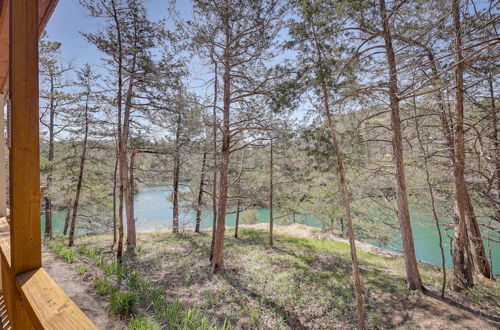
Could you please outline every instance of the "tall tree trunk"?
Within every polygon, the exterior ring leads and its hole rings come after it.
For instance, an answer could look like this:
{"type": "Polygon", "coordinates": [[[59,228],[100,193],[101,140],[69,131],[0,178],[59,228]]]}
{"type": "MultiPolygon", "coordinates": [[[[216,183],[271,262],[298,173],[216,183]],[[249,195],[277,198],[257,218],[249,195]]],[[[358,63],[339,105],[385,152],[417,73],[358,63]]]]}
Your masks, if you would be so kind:
{"type": "Polygon", "coordinates": [[[387,14],[385,0],[380,0],[380,12],[383,28],[383,35],[389,72],[389,90],[390,100],[392,137],[393,157],[396,170],[396,187],[398,210],[398,216],[401,234],[405,262],[408,286],[412,290],[424,290],[417,265],[409,211],[404,164],[400,114],[398,94],[399,93],[398,86],[396,62],[392,41],[389,22],[389,18],[387,14]]]}
{"type": "Polygon", "coordinates": [[[180,161],[180,154],[178,145],[179,141],[179,134],[180,126],[179,128],[180,123],[177,123],[176,135],[175,146],[174,156],[173,180],[173,225],[172,230],[175,234],[179,233],[179,204],[178,199],[179,183],[180,161]]]}
{"type": "Polygon", "coordinates": [[[355,243],[355,237],[352,222],[352,216],[348,184],[344,167],[344,162],[337,136],[334,119],[330,109],[330,97],[328,91],[327,83],[323,66],[323,59],[322,46],[316,33],[315,27],[313,24],[312,29],[317,54],[320,67],[321,90],[323,99],[323,104],[331,139],[337,162],[337,167],[339,179],[339,190],[343,197],[343,201],[346,215],[348,221],[349,241],[351,256],[353,279],[353,285],[355,290],[356,308],[358,319],[358,328],[362,330],[366,328],[366,321],[364,309],[364,300],[362,292],[362,287],[355,243]]]}
{"type": "MultiPolygon", "coordinates": [[[[488,260],[486,254],[478,223],[477,220],[466,184],[464,183],[464,191],[466,202],[465,206],[466,210],[465,214],[468,230],[470,244],[471,246],[477,272],[488,278],[492,278],[493,276],[491,265],[488,260]]],[[[436,89],[436,96],[439,108],[439,116],[441,124],[441,128],[445,139],[445,144],[450,159],[450,163],[453,168],[455,168],[455,140],[454,135],[448,120],[445,108],[445,103],[442,94],[441,88],[442,84],[439,78],[436,78],[433,84],[436,89]]],[[[432,72],[434,76],[438,77],[438,71],[433,52],[427,48],[429,62],[431,63],[432,72]]],[[[454,196],[455,200],[454,204],[457,204],[458,195],[455,192],[454,196]]],[[[455,214],[455,218],[459,220],[459,214],[455,214]]],[[[454,212],[456,212],[458,208],[454,208],[454,212]]]]}
{"type": "Polygon", "coordinates": [[[123,208],[124,186],[122,178],[123,174],[123,170],[122,153],[124,148],[122,138],[122,127],[123,123],[122,119],[122,102],[123,94],[122,96],[123,80],[123,51],[121,33],[121,26],[118,17],[115,0],[111,0],[111,4],[113,13],[112,14],[115,24],[117,35],[118,58],[117,59],[117,78],[118,82],[117,91],[117,129],[118,149],[117,156],[118,154],[119,177],[118,212],[118,233],[117,256],[117,260],[122,263],[123,247],[123,239],[124,235],[123,228],[123,208]]]}
{"type": "Polygon", "coordinates": [[[54,131],[55,119],[55,115],[54,92],[55,94],[53,77],[51,74],[50,79],[50,87],[49,122],[49,139],[48,162],[49,164],[47,177],[45,193],[45,230],[44,232],[45,238],[52,239],[53,234],[52,231],[52,202],[51,193],[53,177],[54,146],[54,139],[55,135],[54,131]]]}
{"type": "Polygon", "coordinates": [[[207,152],[204,152],[203,154],[201,171],[200,178],[200,182],[198,195],[197,206],[196,216],[195,227],[195,231],[196,233],[200,233],[201,216],[201,211],[203,199],[203,194],[205,175],[206,160],[207,152]]]}
{"type": "MultiPolygon", "coordinates": [[[[500,204],[500,143],[498,131],[498,119],[496,110],[495,97],[495,91],[493,85],[493,79],[491,71],[490,72],[488,78],[490,96],[490,100],[492,123],[493,128],[492,132],[492,136],[494,152],[495,175],[496,183],[497,199],[500,204]]],[[[497,207],[497,213],[498,221],[500,221],[500,207],[497,207]]]]}
{"type": "Polygon", "coordinates": [[[269,199],[269,221],[270,219],[269,228],[269,242],[270,246],[273,246],[273,227],[274,223],[273,212],[273,193],[274,189],[273,184],[273,166],[274,168],[273,159],[273,138],[271,138],[270,143],[270,169],[269,176],[270,180],[269,182],[270,186],[269,199]]]}
{"type": "Polygon", "coordinates": [[[212,261],[214,253],[216,231],[217,221],[217,169],[218,165],[217,138],[217,117],[216,112],[217,108],[218,88],[218,70],[217,61],[215,58],[214,63],[214,92],[213,117],[213,167],[214,165],[213,174],[213,185],[212,196],[213,218],[212,232],[210,254],[209,260],[212,261]]]}
{"type": "MultiPolygon", "coordinates": [[[[226,15],[224,24],[226,28],[226,45],[224,53],[223,97],[223,112],[222,135],[222,143],[220,159],[219,184],[219,189],[217,226],[215,238],[214,253],[212,263],[214,274],[224,268],[223,252],[225,228],[226,206],[228,190],[228,175],[230,151],[230,113],[231,83],[229,55],[229,23],[226,15]]],[[[228,5],[227,0],[225,2],[226,9],[228,5]]]]}
{"type": "Polygon", "coordinates": [[[136,238],[135,221],[133,205],[133,192],[130,185],[128,157],[128,144],[130,124],[130,114],[132,106],[132,102],[133,90],[135,82],[134,74],[136,65],[135,55],[132,62],[132,68],[130,76],[125,105],[122,139],[122,149],[121,160],[122,164],[121,179],[123,186],[125,201],[127,228],[127,235],[126,246],[127,252],[133,252],[136,245],[136,238]]]}
{"type": "Polygon", "coordinates": [[[69,237],[69,246],[74,246],[74,237],[80,197],[81,193],[83,178],[87,149],[87,145],[89,126],[89,118],[88,114],[89,108],[89,94],[87,94],[86,102],[85,106],[84,119],[85,122],[84,127],[84,135],[82,145],[82,149],[80,159],[79,170],[76,189],[75,198],[73,204],[73,211],[71,221],[69,237]]]}
{"type": "Polygon", "coordinates": [[[63,235],[66,236],[68,232],[69,224],[70,219],[71,211],[72,200],[70,199],[69,199],[67,204],[66,211],[65,220],[64,224],[63,235]]]}
{"type": "Polygon", "coordinates": [[[455,40],[454,42],[455,54],[457,65],[455,71],[455,80],[456,84],[455,91],[455,141],[454,145],[455,149],[455,154],[454,171],[456,200],[455,205],[457,216],[454,217],[455,221],[455,233],[453,255],[454,275],[462,286],[467,287],[473,286],[473,266],[472,257],[469,248],[467,224],[466,220],[467,196],[465,192],[466,187],[464,175],[465,161],[464,120],[464,89],[463,76],[464,66],[461,48],[460,7],[459,0],[453,0],[452,5],[455,40]]]}

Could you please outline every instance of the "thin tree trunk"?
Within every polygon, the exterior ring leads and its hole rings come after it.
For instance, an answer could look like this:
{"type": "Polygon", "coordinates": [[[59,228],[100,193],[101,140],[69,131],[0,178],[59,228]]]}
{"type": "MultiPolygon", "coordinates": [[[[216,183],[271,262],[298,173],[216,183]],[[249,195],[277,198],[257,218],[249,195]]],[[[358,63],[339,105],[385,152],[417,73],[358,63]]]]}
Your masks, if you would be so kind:
{"type": "MultiPolygon", "coordinates": [[[[239,197],[238,196],[237,203],[236,211],[235,228],[235,232],[234,237],[237,238],[238,238],[239,222],[240,215],[241,211],[241,201],[239,197]]],[[[241,190],[240,188],[238,191],[238,195],[240,194],[241,190]]]]}
{"type": "Polygon", "coordinates": [[[86,158],[87,149],[87,145],[89,126],[89,118],[88,114],[89,108],[89,94],[87,94],[85,107],[84,118],[85,122],[84,131],[84,135],[82,145],[82,149],[80,158],[79,171],[75,196],[73,207],[73,211],[71,221],[70,231],[69,238],[69,246],[74,246],[74,237],[79,203],[82,187],[84,170],[86,158]]]}
{"type": "Polygon", "coordinates": [[[218,90],[218,79],[217,60],[214,60],[214,93],[213,116],[213,167],[214,165],[213,174],[213,186],[212,195],[213,217],[212,233],[211,242],[210,255],[209,260],[212,261],[214,253],[216,231],[217,221],[217,169],[218,165],[217,156],[218,155],[217,148],[217,118],[216,113],[218,90]]]}
{"type": "Polygon", "coordinates": [[[426,176],[426,180],[431,200],[432,212],[438,234],[439,242],[439,246],[441,254],[441,265],[443,276],[442,286],[441,291],[441,297],[444,298],[445,294],[447,277],[446,276],[445,253],[444,253],[442,233],[439,223],[439,219],[437,214],[434,193],[434,191],[430,177],[428,161],[428,154],[421,137],[419,126],[419,122],[417,114],[417,108],[415,98],[413,98],[413,104],[415,116],[415,121],[417,137],[423,156],[424,162],[424,168],[426,176]]]}
{"type": "Polygon", "coordinates": [[[244,168],[244,164],[245,154],[241,157],[241,167],[239,176],[237,182],[238,187],[237,196],[236,218],[235,221],[235,232],[234,237],[238,239],[239,221],[241,209],[241,197],[240,199],[241,193],[241,176],[243,172],[244,168]]]}
{"type": "Polygon", "coordinates": [[[49,117],[49,140],[48,161],[49,165],[46,184],[45,197],[45,229],[44,234],[45,238],[52,239],[53,234],[52,231],[52,204],[51,193],[53,177],[53,172],[54,150],[55,149],[54,142],[55,133],[54,132],[55,117],[54,90],[54,84],[53,77],[51,74],[50,79],[50,92],[49,117]]]}
{"type": "Polygon", "coordinates": [[[115,165],[113,175],[113,190],[112,197],[113,203],[112,201],[113,207],[113,247],[117,242],[117,218],[116,205],[117,207],[116,198],[117,179],[118,163],[118,156],[116,156],[115,165]]]}
{"type": "MultiPolygon", "coordinates": [[[[214,253],[212,261],[213,271],[215,273],[222,270],[224,267],[223,253],[225,226],[226,208],[228,189],[228,176],[230,149],[230,113],[231,83],[229,55],[229,23],[226,15],[224,24],[226,28],[226,45],[224,55],[223,96],[224,94],[223,105],[222,145],[220,159],[219,190],[217,226],[215,238],[214,253]]],[[[228,7],[228,1],[226,0],[224,6],[228,7]]]]}
{"type": "Polygon", "coordinates": [[[179,206],[178,197],[179,183],[180,161],[180,156],[178,144],[179,142],[179,136],[180,124],[178,120],[176,131],[175,147],[174,158],[173,163],[174,161],[173,176],[173,223],[172,232],[178,235],[179,231],[179,206]]]}
{"type": "Polygon", "coordinates": [[[473,286],[473,265],[468,242],[468,235],[466,217],[467,197],[465,191],[466,187],[464,177],[465,157],[464,128],[464,91],[463,76],[464,66],[462,61],[460,21],[460,7],[459,0],[453,0],[452,6],[455,40],[454,44],[456,55],[455,54],[457,64],[455,71],[455,79],[456,83],[455,94],[455,141],[454,145],[455,149],[455,160],[454,167],[456,202],[455,205],[457,215],[455,218],[455,240],[453,254],[454,275],[463,287],[469,287],[473,286]]]}
{"type": "Polygon", "coordinates": [[[404,161],[402,139],[400,114],[398,94],[399,94],[396,63],[389,23],[389,18],[387,15],[385,0],[380,0],[380,12],[383,28],[383,35],[389,72],[389,87],[391,118],[393,157],[396,170],[396,187],[398,210],[398,216],[400,227],[406,270],[408,286],[412,290],[424,290],[420,276],[417,264],[412,231],[408,203],[404,165],[404,161]]]}
{"type": "Polygon", "coordinates": [[[123,228],[123,207],[124,187],[122,178],[123,174],[123,164],[121,159],[123,150],[122,131],[122,105],[123,71],[123,53],[121,33],[121,26],[118,19],[118,14],[116,9],[116,5],[114,0],[111,1],[113,13],[112,13],[115,24],[117,35],[118,58],[117,59],[117,76],[118,80],[117,93],[117,127],[118,149],[119,177],[119,187],[118,220],[119,218],[118,231],[117,260],[122,263],[123,247],[123,239],[124,235],[123,228]]]}
{"type": "MultiPolygon", "coordinates": [[[[492,134],[493,145],[494,151],[493,155],[494,157],[495,171],[496,185],[497,195],[497,199],[500,204],[500,143],[498,131],[498,121],[495,102],[495,93],[493,85],[493,78],[490,70],[488,79],[490,96],[491,113],[493,129],[492,134]]],[[[500,222],[500,207],[497,207],[497,216],[500,222]]]]}
{"type": "Polygon", "coordinates": [[[330,100],[325,73],[323,69],[323,64],[322,47],[313,25],[312,30],[316,48],[320,70],[321,88],[323,100],[323,104],[331,137],[332,144],[337,161],[337,167],[339,178],[339,190],[343,197],[344,206],[346,215],[348,221],[349,241],[351,256],[353,279],[353,284],[355,292],[356,306],[356,310],[358,318],[358,328],[362,330],[366,328],[366,319],[364,309],[364,300],[362,292],[362,287],[355,243],[355,237],[352,222],[352,216],[348,184],[344,167],[344,162],[337,136],[337,132],[335,126],[334,119],[330,109],[330,100]]]}
{"type": "Polygon", "coordinates": [[[67,204],[66,211],[65,220],[64,224],[63,235],[66,236],[68,232],[70,218],[72,201],[73,200],[69,199],[67,204]]]}
{"type": "Polygon", "coordinates": [[[273,189],[274,191],[273,182],[273,166],[274,168],[273,159],[273,138],[271,138],[270,143],[270,171],[269,175],[270,179],[269,185],[270,183],[269,202],[269,217],[270,222],[269,225],[269,242],[270,246],[273,246],[273,227],[274,223],[273,212],[273,189]]]}
{"type": "Polygon", "coordinates": [[[205,175],[206,160],[207,152],[204,152],[203,155],[201,171],[200,178],[200,182],[198,195],[197,206],[196,218],[195,227],[195,231],[196,233],[200,233],[201,216],[201,211],[203,199],[203,194],[205,175]]]}
{"type": "Polygon", "coordinates": [[[133,218],[130,220],[133,224],[133,232],[131,235],[128,229],[129,221],[127,221],[127,250],[132,253],[132,246],[135,247],[135,222],[134,201],[135,187],[134,166],[137,149],[134,148],[131,153],[130,158],[128,183],[129,187],[127,195],[127,204],[128,202],[127,215],[129,211],[133,218]],[[130,241],[129,238],[133,234],[133,243],[131,243],[132,239],[130,241]]]}
{"type": "MultiPolygon", "coordinates": [[[[136,238],[135,221],[133,205],[133,192],[131,188],[129,175],[128,152],[128,143],[130,123],[130,115],[132,104],[132,98],[134,83],[135,83],[133,74],[131,74],[129,78],[129,82],[126,99],[125,106],[122,139],[122,152],[121,156],[122,168],[121,174],[122,174],[121,180],[123,183],[123,187],[125,199],[126,216],[127,224],[127,235],[126,246],[127,252],[133,252],[136,245],[136,238]]],[[[135,56],[134,56],[131,73],[135,71],[135,56]]]]}

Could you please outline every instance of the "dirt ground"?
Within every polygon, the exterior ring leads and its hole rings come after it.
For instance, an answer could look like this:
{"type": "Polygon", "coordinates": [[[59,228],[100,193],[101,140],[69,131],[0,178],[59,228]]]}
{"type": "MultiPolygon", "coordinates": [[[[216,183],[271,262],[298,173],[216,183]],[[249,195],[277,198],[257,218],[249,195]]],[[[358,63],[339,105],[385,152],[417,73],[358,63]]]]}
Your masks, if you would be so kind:
{"type": "Polygon", "coordinates": [[[76,304],[94,323],[100,330],[108,330],[121,329],[125,328],[124,322],[110,318],[107,313],[107,299],[96,294],[93,285],[93,281],[90,280],[91,274],[79,275],[75,269],[79,263],[70,264],[59,258],[44,245],[42,250],[43,256],[42,260],[44,269],[76,304]]]}

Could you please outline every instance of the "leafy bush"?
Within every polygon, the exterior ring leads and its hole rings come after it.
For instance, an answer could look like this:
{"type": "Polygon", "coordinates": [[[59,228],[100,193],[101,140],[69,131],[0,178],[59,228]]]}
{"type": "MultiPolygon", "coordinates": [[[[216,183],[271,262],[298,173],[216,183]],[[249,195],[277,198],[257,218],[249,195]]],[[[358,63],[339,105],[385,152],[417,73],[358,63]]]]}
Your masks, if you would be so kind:
{"type": "Polygon", "coordinates": [[[153,321],[148,318],[144,316],[133,319],[128,325],[128,329],[135,330],[160,330],[161,328],[159,324],[155,321],[153,321]]]}
{"type": "Polygon", "coordinates": [[[128,292],[122,293],[117,291],[112,293],[109,300],[109,304],[108,308],[110,313],[118,316],[122,318],[127,318],[135,314],[137,309],[138,303],[138,295],[134,292],[128,292]]]}
{"type": "Polygon", "coordinates": [[[76,261],[76,254],[75,250],[72,249],[64,246],[61,242],[53,241],[48,242],[48,247],[61,258],[67,262],[72,263],[76,261]]]}
{"type": "Polygon", "coordinates": [[[108,294],[112,292],[113,290],[112,286],[111,285],[107,279],[103,278],[97,278],[94,282],[94,286],[98,294],[103,296],[108,294]]]}

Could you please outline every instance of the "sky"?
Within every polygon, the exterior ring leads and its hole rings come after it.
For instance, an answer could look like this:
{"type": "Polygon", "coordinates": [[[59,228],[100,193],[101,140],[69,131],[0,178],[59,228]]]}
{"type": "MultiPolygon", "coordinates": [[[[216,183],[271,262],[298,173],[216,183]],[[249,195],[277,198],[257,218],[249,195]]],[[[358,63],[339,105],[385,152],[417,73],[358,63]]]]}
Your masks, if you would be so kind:
{"type": "MultiPolygon", "coordinates": [[[[101,55],[94,46],[88,44],[84,39],[80,32],[93,32],[102,27],[98,19],[88,17],[86,11],[78,2],[78,0],[60,0],[46,28],[46,30],[51,40],[62,42],[61,52],[64,57],[71,57],[79,67],[85,63],[94,64],[99,64],[101,55]]],[[[146,0],[144,2],[148,10],[150,17],[154,20],[159,20],[166,17],[169,0],[146,0]]],[[[182,8],[189,10],[187,7],[188,1],[180,1],[182,8]]]]}

